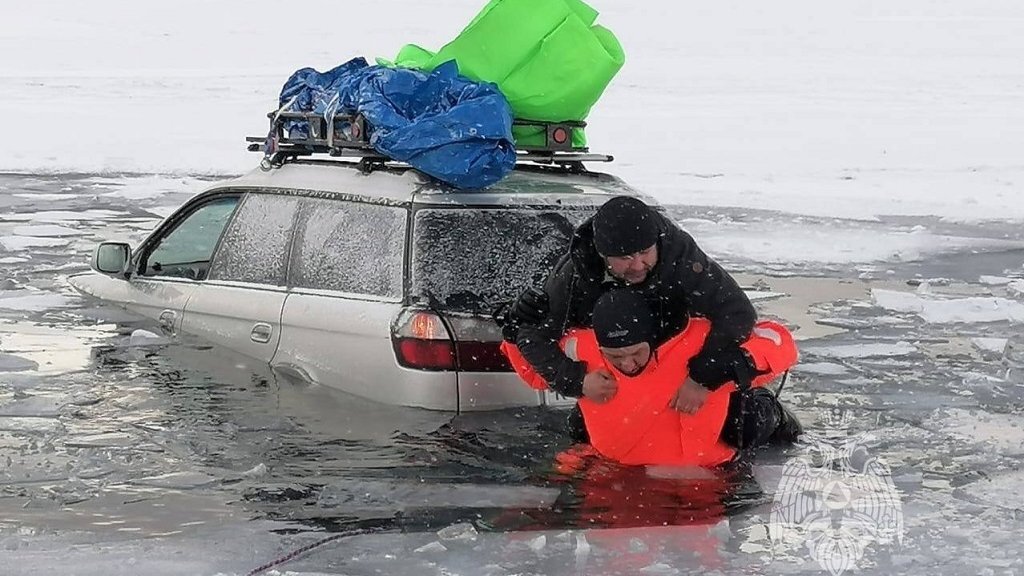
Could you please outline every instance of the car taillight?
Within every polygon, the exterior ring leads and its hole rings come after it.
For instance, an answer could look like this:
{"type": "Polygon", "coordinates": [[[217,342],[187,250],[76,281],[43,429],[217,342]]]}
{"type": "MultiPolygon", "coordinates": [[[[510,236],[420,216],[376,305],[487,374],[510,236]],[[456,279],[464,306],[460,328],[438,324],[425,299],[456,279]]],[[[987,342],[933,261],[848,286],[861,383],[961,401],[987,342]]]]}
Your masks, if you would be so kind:
{"type": "Polygon", "coordinates": [[[451,342],[396,338],[395,343],[397,359],[402,366],[425,370],[456,370],[455,354],[451,342]]]}
{"type": "Polygon", "coordinates": [[[396,321],[392,338],[397,361],[404,367],[425,370],[458,370],[470,372],[509,372],[513,370],[507,359],[500,351],[500,332],[491,320],[453,315],[447,318],[447,322],[435,313],[422,310],[405,310],[396,321]],[[454,339],[448,329],[455,332],[454,339]]]}
{"type": "Polygon", "coordinates": [[[441,318],[433,313],[425,311],[415,311],[407,310],[400,315],[393,331],[392,340],[398,363],[405,367],[426,370],[456,370],[456,358],[454,344],[450,335],[441,318]]]}

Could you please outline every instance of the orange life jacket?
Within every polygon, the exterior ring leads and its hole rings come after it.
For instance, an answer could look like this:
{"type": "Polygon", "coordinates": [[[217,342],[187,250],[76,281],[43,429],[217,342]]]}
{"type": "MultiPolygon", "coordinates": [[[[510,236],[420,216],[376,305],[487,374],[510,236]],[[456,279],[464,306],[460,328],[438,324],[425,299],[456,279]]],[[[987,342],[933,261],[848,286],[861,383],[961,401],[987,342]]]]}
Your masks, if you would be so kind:
{"type": "MultiPolygon", "coordinates": [[[[731,393],[737,389],[733,383],[728,383],[711,392],[700,410],[694,414],[683,414],[669,407],[669,403],[688,373],[688,362],[701,350],[711,325],[707,319],[693,318],[684,331],[659,347],[644,370],[636,376],[625,375],[603,359],[593,329],[572,330],[560,343],[570,356],[584,363],[588,372],[603,368],[612,374],[618,385],[617,394],[603,405],[582,397],[579,403],[593,447],[604,456],[624,464],[650,464],[692,466],[715,466],[731,460],[736,451],[720,440],[731,393]]],[[[753,379],[753,386],[763,386],[790,368],[797,360],[796,345],[789,331],[778,323],[767,321],[756,324],[750,339],[741,345],[751,355],[759,375],[753,379]]],[[[548,386],[511,343],[503,343],[502,349],[521,378],[532,387],[543,390],[548,386]]]]}

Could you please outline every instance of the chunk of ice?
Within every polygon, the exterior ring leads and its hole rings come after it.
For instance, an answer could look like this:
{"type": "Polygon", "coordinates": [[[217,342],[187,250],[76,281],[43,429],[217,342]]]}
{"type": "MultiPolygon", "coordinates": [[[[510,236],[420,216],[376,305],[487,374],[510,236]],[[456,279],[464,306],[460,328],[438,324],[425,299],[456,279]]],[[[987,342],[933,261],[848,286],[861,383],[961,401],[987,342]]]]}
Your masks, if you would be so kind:
{"type": "Polygon", "coordinates": [[[455,543],[471,543],[476,541],[479,535],[475,527],[470,523],[459,523],[443,528],[437,532],[437,536],[442,542],[455,543]]]}

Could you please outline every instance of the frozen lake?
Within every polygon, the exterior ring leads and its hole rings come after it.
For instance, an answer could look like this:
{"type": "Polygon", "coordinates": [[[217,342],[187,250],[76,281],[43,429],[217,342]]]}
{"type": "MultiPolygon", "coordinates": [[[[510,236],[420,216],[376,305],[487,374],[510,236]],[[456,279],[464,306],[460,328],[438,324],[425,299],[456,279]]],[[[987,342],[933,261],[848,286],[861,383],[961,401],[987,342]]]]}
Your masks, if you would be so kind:
{"type": "Polygon", "coordinates": [[[0,288],[0,537],[5,574],[241,574],[332,534],[353,532],[275,569],[292,574],[611,574],[763,571],[818,574],[822,569],[806,548],[810,535],[771,540],[772,507],[795,463],[807,463],[826,476],[875,457],[884,461],[902,519],[901,542],[857,536],[866,545],[855,564],[866,573],[1015,573],[1021,570],[1019,464],[1024,437],[1024,379],[1006,377],[1000,348],[1023,320],[1024,241],[1018,228],[996,223],[981,227],[925,219],[866,222],[791,217],[780,213],[676,206],[669,209],[748,286],[762,314],[786,318],[801,341],[802,359],[782,394],[811,432],[798,448],[760,452],[753,466],[719,474],[572,465],[558,432],[562,414],[538,409],[463,416],[380,406],[330,390],[280,381],[267,367],[197,341],[149,340],[136,330],[158,330],[144,321],[77,296],[65,278],[83,269],[95,241],[120,238],[136,242],[176,205],[203,186],[201,179],[69,174],[54,176],[0,175],[0,255],[7,273],[0,288]],[[864,257],[839,259],[811,250],[787,261],[771,255],[789,250],[779,235],[757,244],[765,229],[784,229],[792,239],[841,236],[864,245],[864,257]]]}

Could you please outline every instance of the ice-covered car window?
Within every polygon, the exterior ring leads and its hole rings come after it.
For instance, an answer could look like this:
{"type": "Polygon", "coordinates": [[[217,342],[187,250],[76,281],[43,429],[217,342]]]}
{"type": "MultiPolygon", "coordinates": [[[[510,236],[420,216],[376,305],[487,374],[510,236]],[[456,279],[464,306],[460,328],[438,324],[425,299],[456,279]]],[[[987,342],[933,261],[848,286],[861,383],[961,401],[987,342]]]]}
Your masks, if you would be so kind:
{"type": "Polygon", "coordinates": [[[154,249],[148,254],[141,274],[145,276],[165,276],[180,277],[202,280],[206,278],[213,253],[222,234],[239,200],[237,196],[218,198],[208,202],[196,209],[169,233],[159,239],[154,249]]]}
{"type": "Polygon", "coordinates": [[[328,290],[401,299],[403,286],[403,265],[407,212],[406,208],[348,201],[305,198],[300,213],[289,283],[295,287],[328,290]]]}
{"type": "Polygon", "coordinates": [[[226,232],[216,255],[209,277],[213,280],[227,280],[272,285],[284,285],[287,260],[294,223],[301,199],[291,196],[252,193],[246,196],[226,232]]]}
{"type": "Polygon", "coordinates": [[[518,294],[525,286],[540,285],[555,263],[567,250],[574,228],[594,212],[592,208],[570,208],[551,210],[510,209],[421,209],[415,214],[412,295],[433,298],[447,309],[474,312],[485,312],[518,294]]]}

